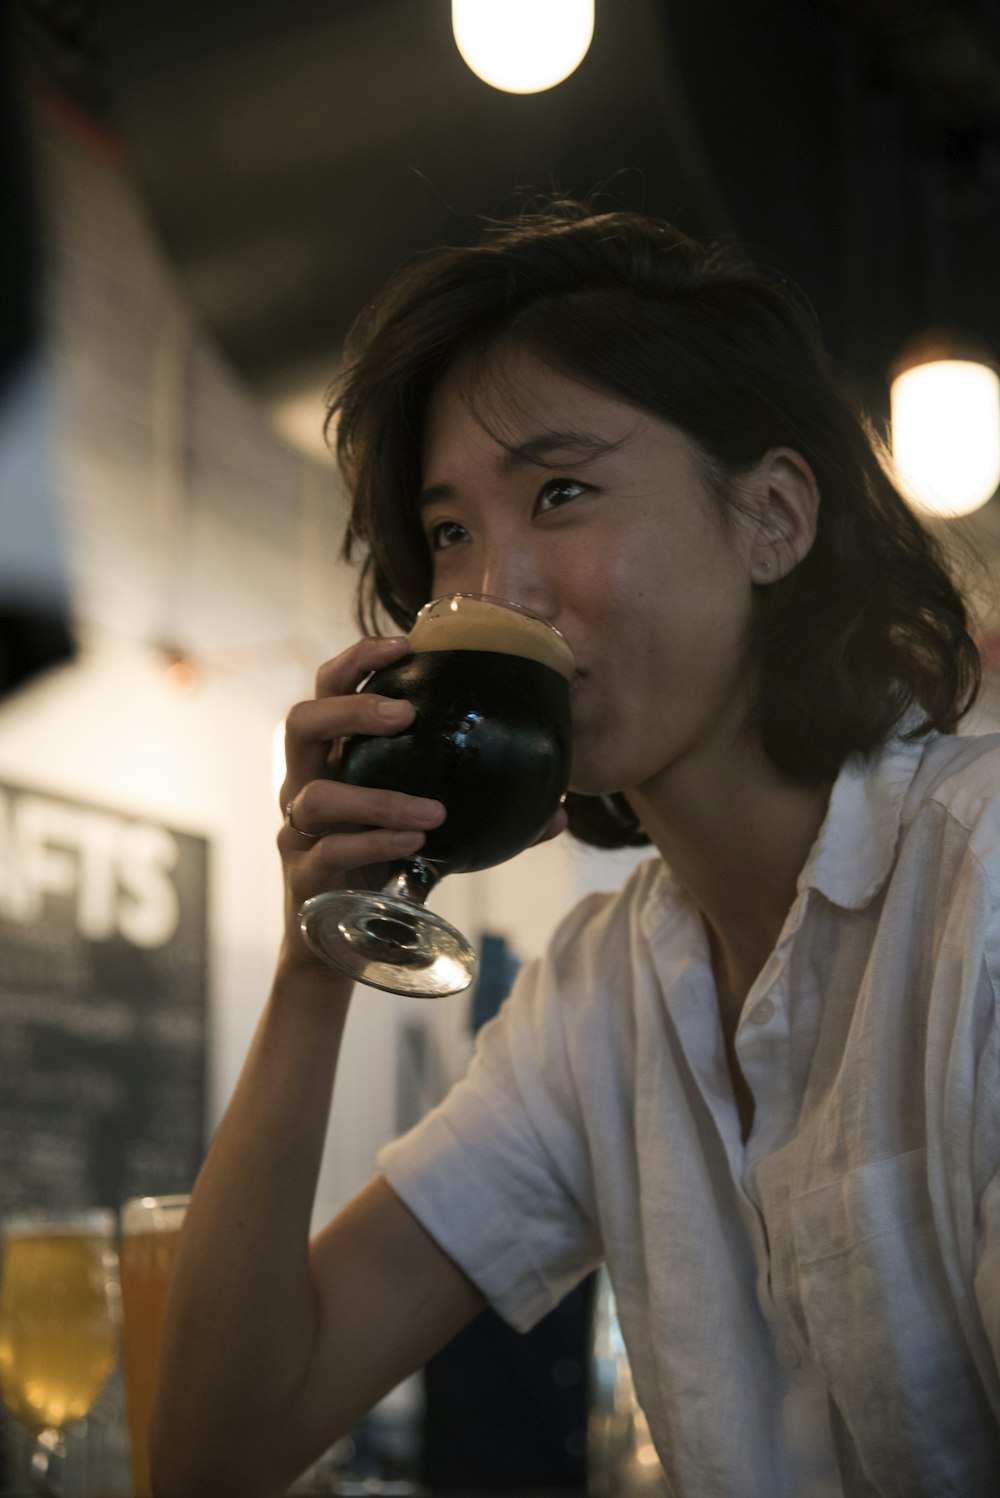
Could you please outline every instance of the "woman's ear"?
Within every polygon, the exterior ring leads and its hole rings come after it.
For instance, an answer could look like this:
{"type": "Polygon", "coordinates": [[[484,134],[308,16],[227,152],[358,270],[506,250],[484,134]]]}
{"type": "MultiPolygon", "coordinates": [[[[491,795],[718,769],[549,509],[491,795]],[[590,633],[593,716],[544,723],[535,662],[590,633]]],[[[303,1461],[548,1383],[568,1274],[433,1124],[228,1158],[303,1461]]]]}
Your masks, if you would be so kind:
{"type": "Polygon", "coordinates": [[[810,465],[796,450],[782,447],[770,450],[762,459],[750,477],[747,488],[753,512],[749,550],[750,581],[765,585],[787,575],[807,555],[815,539],[820,499],[819,489],[810,465]]]}

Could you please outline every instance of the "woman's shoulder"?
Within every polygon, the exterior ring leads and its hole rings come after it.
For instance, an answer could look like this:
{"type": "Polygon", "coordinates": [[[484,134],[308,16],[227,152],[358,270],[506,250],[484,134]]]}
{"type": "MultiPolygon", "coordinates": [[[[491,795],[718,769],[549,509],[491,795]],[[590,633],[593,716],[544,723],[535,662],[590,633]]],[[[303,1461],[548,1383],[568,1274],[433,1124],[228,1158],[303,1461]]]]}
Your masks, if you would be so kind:
{"type": "Polygon", "coordinates": [[[935,735],[925,749],[918,772],[911,786],[904,812],[904,823],[912,823],[929,810],[942,811],[968,836],[971,851],[997,859],[1000,872],[1000,732],[972,736],[935,735]]]}
{"type": "Polygon", "coordinates": [[[606,1035],[609,1029],[631,1033],[637,1013],[644,1012],[659,990],[665,963],[690,951],[699,939],[692,931],[691,906],[659,854],[641,862],[617,890],[590,894],[581,899],[558,925],[528,984],[532,994],[531,1003],[559,1014],[559,1022],[578,1037],[592,1035],[591,1026],[606,1035]]]}
{"type": "Polygon", "coordinates": [[[939,926],[947,911],[971,913],[975,909],[991,930],[1000,934],[1000,734],[990,733],[972,736],[933,735],[926,743],[903,803],[898,847],[894,858],[896,887],[902,891],[918,889],[926,910],[936,909],[939,926]]]}
{"type": "Polygon", "coordinates": [[[618,1090],[631,1065],[638,1014],[645,1010],[651,985],[655,985],[649,938],[650,923],[659,921],[665,887],[671,884],[661,859],[656,855],[639,864],[616,890],[586,893],[559,922],[543,955],[524,969],[494,1024],[497,1033],[483,1036],[491,1046],[502,1045],[523,1077],[544,1069],[550,1079],[563,1074],[567,1091],[578,1097],[602,1089],[618,1090]]]}
{"type": "Polygon", "coordinates": [[[548,948],[548,960],[561,966],[575,958],[590,962],[595,958],[618,960],[630,949],[644,925],[648,909],[665,897],[669,879],[662,859],[654,854],[636,865],[618,888],[588,893],[580,898],[556,927],[548,948]]]}

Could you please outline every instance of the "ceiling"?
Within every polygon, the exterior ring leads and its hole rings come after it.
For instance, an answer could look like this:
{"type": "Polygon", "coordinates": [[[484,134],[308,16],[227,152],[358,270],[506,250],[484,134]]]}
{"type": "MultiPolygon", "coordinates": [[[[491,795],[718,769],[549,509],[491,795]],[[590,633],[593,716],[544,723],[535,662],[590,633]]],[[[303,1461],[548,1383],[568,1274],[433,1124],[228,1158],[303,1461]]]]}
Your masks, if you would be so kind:
{"type": "Polygon", "coordinates": [[[22,32],[37,67],[116,136],[165,246],[202,316],[251,387],[272,404],[328,381],[349,320],[398,262],[431,243],[472,239],[481,215],[503,215],[532,192],[559,190],[671,217],[690,233],[731,236],[801,285],[818,306],[829,343],[875,410],[885,409],[887,368],[907,338],[930,323],[946,323],[982,337],[1000,354],[1000,304],[994,281],[1000,258],[1000,0],[598,0],[595,42],[579,71],[557,89],[535,96],[503,95],[472,77],[452,43],[447,0],[71,0],[17,0],[22,32]]]}
{"type": "Polygon", "coordinates": [[[501,94],[472,77],[453,46],[448,0],[295,0],[279,6],[258,1],[239,8],[240,25],[220,25],[220,6],[190,8],[191,21],[174,30],[175,6],[161,7],[173,40],[161,47],[151,5],[112,7],[107,24],[115,122],[176,264],[226,348],[264,394],[281,393],[331,366],[349,320],[400,261],[434,241],[471,239],[481,214],[503,215],[531,190],[607,191],[709,231],[726,221],[679,88],[670,86],[670,57],[661,6],[650,0],[614,0],[601,6],[598,40],[578,73],[559,89],[527,98],[501,94]]]}

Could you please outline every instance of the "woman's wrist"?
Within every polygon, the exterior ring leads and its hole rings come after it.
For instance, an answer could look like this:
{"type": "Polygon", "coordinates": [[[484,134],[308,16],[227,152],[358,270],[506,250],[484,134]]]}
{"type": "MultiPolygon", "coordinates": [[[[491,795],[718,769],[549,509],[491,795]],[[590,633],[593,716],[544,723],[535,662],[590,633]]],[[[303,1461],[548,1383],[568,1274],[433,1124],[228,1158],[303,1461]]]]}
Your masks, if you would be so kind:
{"type": "Polygon", "coordinates": [[[353,979],[324,963],[305,948],[301,940],[286,934],[279,952],[272,988],[272,996],[280,1002],[296,1000],[300,1002],[315,998],[327,1004],[347,1005],[353,988],[353,979]]]}

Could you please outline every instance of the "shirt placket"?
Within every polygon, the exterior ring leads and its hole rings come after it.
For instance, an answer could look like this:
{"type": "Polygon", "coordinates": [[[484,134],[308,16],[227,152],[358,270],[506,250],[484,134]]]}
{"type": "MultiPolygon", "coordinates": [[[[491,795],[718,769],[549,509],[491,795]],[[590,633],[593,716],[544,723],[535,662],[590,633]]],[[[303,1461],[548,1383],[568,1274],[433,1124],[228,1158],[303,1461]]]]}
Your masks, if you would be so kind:
{"type": "Polygon", "coordinates": [[[780,981],[784,971],[782,959],[774,952],[748,995],[737,1039],[737,1055],[741,1047],[740,1033],[748,1029],[753,1038],[748,1048],[756,1081],[746,1078],[755,1096],[755,1120],[746,1147],[742,1141],[740,1122],[726,1056],[713,979],[707,960],[688,971],[686,985],[673,989],[671,1007],[689,1067],[711,1117],[727,1159],[736,1202],[754,1254],[761,1308],[769,1322],[778,1319],[770,1288],[770,1246],[760,1202],[752,1186],[752,1169],[766,1147],[762,1141],[773,1136],[786,1109],[787,1068],[782,1061],[783,1048],[774,1044],[778,1031],[788,1032],[780,981]],[[768,1097],[772,1080],[767,1052],[773,1049],[775,1072],[782,1071],[780,1099],[768,1097]],[[758,1096],[768,1098],[765,1118],[761,1112],[758,1096]],[[761,1085],[767,1073],[767,1089],[761,1085]]]}
{"type": "Polygon", "coordinates": [[[735,1041],[737,1061],[756,1102],[751,1130],[741,1155],[739,1184],[751,1218],[758,1263],[758,1297],[763,1314],[774,1329],[776,1357],[789,1374],[801,1366],[803,1352],[789,1320],[782,1315],[774,1297],[771,1271],[772,1247],[756,1177],[758,1164],[787,1137],[793,1106],[789,1060],[789,994],[787,963],[775,952],[747,996],[735,1041]]]}
{"type": "Polygon", "coordinates": [[[747,997],[735,1040],[736,1056],[756,1102],[753,1125],[743,1153],[740,1187],[750,1215],[758,1267],[758,1300],[762,1314],[772,1329],[776,1359],[786,1374],[788,1391],[783,1405],[784,1441],[803,1486],[818,1498],[841,1493],[830,1433],[827,1392],[794,1323],[775,1296],[773,1278],[774,1250],[758,1185],[758,1166],[788,1138],[797,1106],[790,1055],[790,941],[777,949],[747,997]]]}

